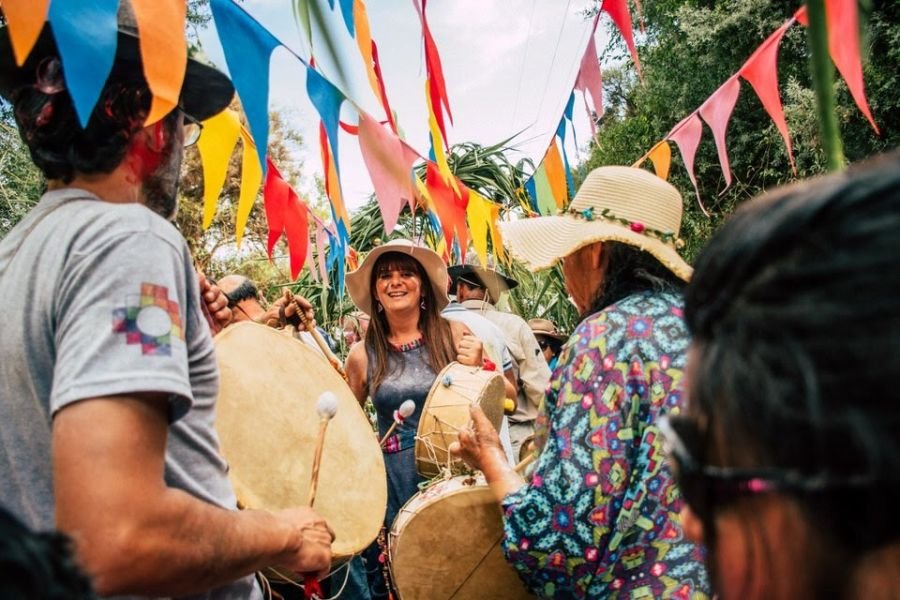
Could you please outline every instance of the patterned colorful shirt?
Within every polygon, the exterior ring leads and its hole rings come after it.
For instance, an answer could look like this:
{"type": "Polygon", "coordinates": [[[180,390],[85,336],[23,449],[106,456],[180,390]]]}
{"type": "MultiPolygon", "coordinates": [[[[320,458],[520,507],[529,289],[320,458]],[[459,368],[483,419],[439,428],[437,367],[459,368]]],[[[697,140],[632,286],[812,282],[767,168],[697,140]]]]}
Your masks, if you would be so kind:
{"type": "Polygon", "coordinates": [[[532,592],[547,598],[657,598],[704,599],[710,595],[710,584],[704,568],[702,549],[685,539],[679,522],[680,496],[664,455],[656,421],[659,414],[677,413],[682,405],[681,383],[689,339],[683,320],[681,301],[676,294],[646,292],[626,298],[583,321],[566,344],[553,374],[538,424],[543,445],[531,483],[504,498],[505,554],[532,592]]]}

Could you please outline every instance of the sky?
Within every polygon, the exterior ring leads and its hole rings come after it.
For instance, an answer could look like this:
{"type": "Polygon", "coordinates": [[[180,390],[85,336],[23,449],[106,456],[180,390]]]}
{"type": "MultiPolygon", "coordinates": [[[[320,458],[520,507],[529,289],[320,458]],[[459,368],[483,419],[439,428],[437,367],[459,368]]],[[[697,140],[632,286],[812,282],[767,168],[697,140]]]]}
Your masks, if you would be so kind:
{"type": "MultiPolygon", "coordinates": [[[[447,131],[448,143],[476,142],[487,146],[519,134],[511,144],[517,150],[507,155],[514,162],[527,155],[537,163],[549,144],[569,96],[587,40],[591,23],[581,15],[591,0],[429,0],[426,15],[441,57],[453,120],[447,131]]],[[[412,0],[368,0],[367,6],[372,36],[378,47],[387,94],[408,142],[422,155],[427,157],[429,146],[424,80],[425,72],[421,26],[412,0]]],[[[298,187],[302,195],[314,189],[313,175],[322,173],[318,142],[318,116],[305,93],[305,67],[286,50],[279,48],[272,54],[269,108],[284,111],[288,123],[301,132],[305,141],[299,152],[304,164],[304,177],[298,187]]],[[[320,58],[322,72],[372,115],[383,119],[383,112],[368,84],[355,43],[347,34],[336,2],[332,29],[341,41],[343,80],[336,76],[333,65],[320,58]]],[[[310,53],[293,16],[292,0],[244,0],[241,5],[292,51],[307,59],[310,53]]],[[[342,131],[339,146],[343,195],[351,213],[365,202],[374,190],[355,140],[342,131]]],[[[201,37],[204,52],[217,66],[228,71],[213,21],[201,37]]],[[[575,133],[582,157],[590,136],[590,125],[578,91],[575,106],[575,133]]],[[[341,119],[355,124],[357,114],[345,104],[341,119]]],[[[567,148],[571,160],[577,162],[578,152],[569,134],[567,148]]],[[[601,24],[596,35],[598,47],[605,46],[606,28],[601,24]]]]}

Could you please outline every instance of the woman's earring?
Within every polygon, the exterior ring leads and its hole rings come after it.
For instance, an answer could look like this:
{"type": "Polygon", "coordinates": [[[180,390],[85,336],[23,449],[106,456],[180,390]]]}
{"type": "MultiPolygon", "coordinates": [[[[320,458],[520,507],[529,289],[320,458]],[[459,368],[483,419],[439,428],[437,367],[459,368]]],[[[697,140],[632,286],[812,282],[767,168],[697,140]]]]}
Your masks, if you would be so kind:
{"type": "Polygon", "coordinates": [[[376,308],[378,312],[383,312],[384,309],[382,304],[379,302],[376,303],[376,308]]]}
{"type": "Polygon", "coordinates": [[[423,297],[420,303],[420,307],[423,311],[426,307],[426,305],[425,300],[423,297]]]}

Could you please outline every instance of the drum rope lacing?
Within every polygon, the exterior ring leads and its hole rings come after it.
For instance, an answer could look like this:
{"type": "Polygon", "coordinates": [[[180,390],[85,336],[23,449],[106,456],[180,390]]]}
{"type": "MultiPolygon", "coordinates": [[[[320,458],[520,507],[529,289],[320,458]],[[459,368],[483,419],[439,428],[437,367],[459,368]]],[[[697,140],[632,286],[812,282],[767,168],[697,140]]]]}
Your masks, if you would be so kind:
{"type": "MultiPolygon", "coordinates": [[[[317,595],[318,600],[337,600],[344,591],[348,582],[350,573],[350,562],[359,555],[352,555],[346,562],[338,566],[329,572],[322,580],[330,578],[342,569],[346,569],[344,580],[336,594],[329,598],[319,598],[317,595]]],[[[272,600],[274,598],[270,583],[262,572],[256,574],[263,588],[264,597],[268,600],[272,600]]],[[[283,583],[293,586],[299,589],[304,589],[303,585],[296,582],[286,575],[273,567],[267,569],[283,579],[283,583]]]]}

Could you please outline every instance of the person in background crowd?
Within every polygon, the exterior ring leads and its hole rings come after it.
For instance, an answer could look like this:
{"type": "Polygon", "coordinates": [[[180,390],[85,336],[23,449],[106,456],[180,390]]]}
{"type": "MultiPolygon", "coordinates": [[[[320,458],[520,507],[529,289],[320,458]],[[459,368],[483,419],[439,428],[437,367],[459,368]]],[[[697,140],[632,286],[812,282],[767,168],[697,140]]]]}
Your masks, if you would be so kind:
{"type": "MultiPolygon", "coordinates": [[[[437,374],[454,359],[465,365],[482,366],[482,344],[463,324],[443,319],[439,314],[449,301],[447,296],[448,278],[446,268],[440,256],[431,250],[406,240],[392,240],[372,250],[356,270],[348,274],[346,281],[349,294],[356,307],[372,317],[365,339],[351,348],[346,361],[346,370],[351,388],[361,405],[371,396],[376,412],[379,439],[383,437],[393,422],[393,414],[407,398],[415,402],[415,412],[385,442],[383,448],[388,481],[388,504],[384,522],[388,530],[403,504],[416,493],[422,479],[417,473],[415,461],[415,434],[427,396],[437,374]]],[[[385,598],[389,592],[380,571],[388,566],[370,552],[368,560],[372,598],[385,598]]]]}
{"type": "Polygon", "coordinates": [[[779,189],[742,206],[710,241],[697,260],[695,274],[686,291],[685,319],[693,337],[687,376],[688,412],[670,418],[667,441],[685,503],[683,525],[687,535],[708,545],[710,570],[722,599],[847,598],[896,599],[900,593],[900,525],[895,515],[900,502],[900,404],[893,386],[900,377],[900,153],[895,152],[836,174],[779,189]]]}
{"type": "Polygon", "coordinates": [[[558,332],[554,323],[548,319],[538,318],[528,320],[528,324],[538,341],[538,343],[551,371],[555,368],[561,349],[567,338],[568,337],[558,332]]]}
{"type": "Polygon", "coordinates": [[[360,311],[355,311],[343,316],[341,320],[344,341],[348,348],[357,342],[364,339],[369,325],[370,320],[370,316],[360,311]]]}
{"type": "MultiPolygon", "coordinates": [[[[21,137],[48,182],[48,190],[26,217],[0,242],[0,282],[8,292],[3,305],[7,318],[0,360],[0,502],[35,531],[58,529],[74,539],[76,555],[100,595],[260,599],[263,594],[252,573],[268,566],[319,575],[330,567],[332,534],[325,521],[307,506],[276,511],[238,510],[213,425],[219,373],[203,303],[222,295],[195,273],[187,244],[170,222],[177,210],[177,188],[184,146],[196,142],[202,122],[229,106],[234,90],[225,74],[189,59],[178,106],[160,120],[145,126],[153,96],[143,78],[139,41],[130,2],[120,3],[118,43],[113,65],[85,129],[79,124],[52,30],[46,24],[30,54],[20,67],[14,58],[7,26],[0,29],[0,95],[11,102],[21,137]]],[[[206,315],[224,309],[214,301],[206,315]]]]}
{"type": "Polygon", "coordinates": [[[543,598],[706,598],[711,594],[710,583],[704,567],[702,547],[684,535],[679,514],[683,504],[663,452],[659,423],[661,416],[678,413],[684,406],[682,383],[689,339],[683,319],[681,291],[692,270],[677,253],[683,199],[674,187],[647,171],[626,167],[601,167],[589,173],[565,214],[521,220],[503,225],[503,237],[513,255],[535,270],[550,267],[561,258],[566,287],[583,317],[562,351],[545,400],[537,438],[540,451],[530,484],[507,466],[495,432],[479,408],[473,409],[474,431],[461,431],[459,452],[474,467],[482,470],[503,509],[504,537],[501,544],[508,560],[532,592],[543,598]]]}
{"type": "Polygon", "coordinates": [[[483,316],[499,327],[504,334],[507,347],[513,358],[518,393],[515,413],[509,417],[511,442],[514,456],[518,454],[523,441],[534,434],[534,423],[550,377],[550,371],[537,342],[527,323],[518,315],[498,310],[495,305],[504,291],[519,285],[515,280],[499,273],[490,262],[487,268],[481,267],[476,253],[468,252],[463,265],[451,266],[448,270],[451,280],[451,287],[462,306],[483,316]]]}

